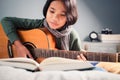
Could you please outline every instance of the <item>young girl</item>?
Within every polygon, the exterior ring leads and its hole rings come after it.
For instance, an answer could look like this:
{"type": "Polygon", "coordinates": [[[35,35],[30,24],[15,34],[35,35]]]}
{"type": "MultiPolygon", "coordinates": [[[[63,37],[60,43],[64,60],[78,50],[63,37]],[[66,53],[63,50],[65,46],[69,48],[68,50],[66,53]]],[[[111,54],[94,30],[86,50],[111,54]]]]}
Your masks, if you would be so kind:
{"type": "MultiPolygon", "coordinates": [[[[56,48],[62,50],[71,50],[80,51],[82,50],[81,46],[81,42],[79,37],[75,30],[70,26],[74,24],[75,24],[77,20],[78,17],[76,5],[76,0],[47,0],[45,5],[43,9],[43,14],[45,18],[41,19],[29,19],[13,17],[4,17],[1,22],[4,30],[6,34],[12,43],[14,44],[18,54],[18,56],[23,57],[29,56],[31,59],[32,57],[29,51],[21,42],[17,33],[16,33],[18,29],[27,29],[40,28],[44,27],[46,28],[54,35],[56,43],[56,48]]],[[[78,56],[78,59],[82,60],[86,60],[86,59],[82,54],[78,56]]]]}

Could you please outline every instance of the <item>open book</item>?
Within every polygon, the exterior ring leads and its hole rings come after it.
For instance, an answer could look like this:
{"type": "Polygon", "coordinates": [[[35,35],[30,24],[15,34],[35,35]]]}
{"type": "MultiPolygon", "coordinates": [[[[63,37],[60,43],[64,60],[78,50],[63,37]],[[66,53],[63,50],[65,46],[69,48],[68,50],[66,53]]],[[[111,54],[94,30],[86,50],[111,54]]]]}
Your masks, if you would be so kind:
{"type": "Polygon", "coordinates": [[[43,71],[48,70],[46,71],[51,70],[85,70],[94,68],[94,67],[90,62],[86,61],[82,61],[70,59],[57,57],[51,57],[44,59],[41,63],[37,63],[35,60],[28,58],[8,58],[0,59],[0,65],[6,66],[10,66],[18,68],[21,68],[32,71],[40,70],[43,71]]]}

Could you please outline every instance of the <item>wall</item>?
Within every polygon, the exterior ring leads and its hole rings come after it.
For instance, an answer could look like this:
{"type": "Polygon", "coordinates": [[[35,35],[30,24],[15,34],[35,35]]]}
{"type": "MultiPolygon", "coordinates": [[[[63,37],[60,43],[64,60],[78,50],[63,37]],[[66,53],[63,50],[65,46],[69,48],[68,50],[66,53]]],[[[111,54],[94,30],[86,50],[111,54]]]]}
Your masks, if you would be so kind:
{"type": "MultiPolygon", "coordinates": [[[[112,29],[114,34],[115,33],[120,34],[120,22],[119,24],[120,18],[120,0],[77,0],[79,16],[78,22],[74,25],[73,26],[78,32],[80,36],[81,40],[89,40],[88,36],[91,31],[95,31],[99,33],[100,33],[102,29],[107,27],[112,29]]],[[[27,18],[43,18],[42,11],[43,5],[44,5],[46,0],[0,0],[0,21],[3,17],[8,16],[24,17],[27,18]]]]}
{"type": "Polygon", "coordinates": [[[45,4],[45,0],[0,0],[0,19],[5,16],[14,16],[18,17],[33,18],[42,18],[43,17],[42,12],[43,5],[45,4]]]}
{"type": "Polygon", "coordinates": [[[84,40],[89,40],[87,35],[92,31],[97,31],[95,32],[101,33],[101,31],[102,29],[107,27],[112,29],[113,31],[113,33],[117,33],[117,34],[119,33],[120,35],[120,7],[119,3],[120,5],[120,0],[78,0],[78,6],[79,16],[79,20],[77,24],[77,30],[78,30],[80,35],[83,39],[84,40]],[[79,28],[78,26],[79,24],[79,28]]]}

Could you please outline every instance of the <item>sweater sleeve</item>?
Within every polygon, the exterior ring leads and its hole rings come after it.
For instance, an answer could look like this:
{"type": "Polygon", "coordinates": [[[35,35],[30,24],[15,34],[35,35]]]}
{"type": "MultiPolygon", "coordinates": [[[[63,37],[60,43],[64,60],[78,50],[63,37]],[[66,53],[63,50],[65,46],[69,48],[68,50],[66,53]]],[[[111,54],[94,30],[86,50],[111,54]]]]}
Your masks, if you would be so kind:
{"type": "Polygon", "coordinates": [[[44,19],[38,20],[40,19],[28,19],[24,18],[10,17],[4,17],[1,21],[2,26],[6,34],[11,42],[12,44],[15,40],[19,40],[19,35],[18,37],[17,30],[20,29],[30,29],[37,28],[41,26],[42,26],[43,20],[44,19]]]}
{"type": "Polygon", "coordinates": [[[81,44],[81,40],[78,34],[75,30],[76,29],[73,29],[70,35],[70,40],[69,45],[70,43],[70,50],[81,51],[82,49],[81,44]]]}

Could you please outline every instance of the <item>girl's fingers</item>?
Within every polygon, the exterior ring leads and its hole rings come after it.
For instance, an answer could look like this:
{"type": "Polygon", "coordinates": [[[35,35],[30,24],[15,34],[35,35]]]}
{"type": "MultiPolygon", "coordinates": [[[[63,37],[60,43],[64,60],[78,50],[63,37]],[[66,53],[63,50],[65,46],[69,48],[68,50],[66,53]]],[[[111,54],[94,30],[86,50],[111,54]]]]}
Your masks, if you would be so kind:
{"type": "Polygon", "coordinates": [[[81,54],[77,56],[77,59],[80,60],[86,61],[86,59],[83,54],[81,54]]]}

